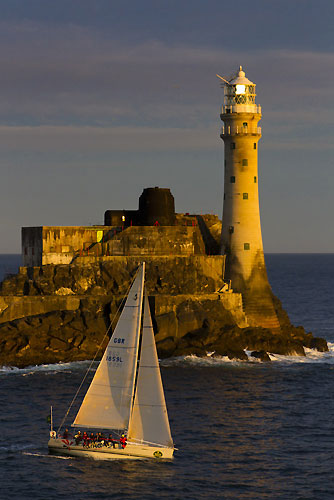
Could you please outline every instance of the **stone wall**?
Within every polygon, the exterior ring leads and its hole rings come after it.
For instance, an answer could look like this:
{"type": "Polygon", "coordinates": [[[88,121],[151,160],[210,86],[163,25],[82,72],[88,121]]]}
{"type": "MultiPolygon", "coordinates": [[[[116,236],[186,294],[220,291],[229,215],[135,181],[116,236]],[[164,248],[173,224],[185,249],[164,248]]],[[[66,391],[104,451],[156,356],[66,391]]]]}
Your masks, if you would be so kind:
{"type": "Polygon", "coordinates": [[[43,227],[34,227],[24,228],[24,226],[21,230],[22,259],[23,266],[38,266],[42,264],[43,242],[43,227]]]}
{"type": "Polygon", "coordinates": [[[35,267],[21,267],[19,273],[4,280],[1,284],[0,295],[9,296],[80,295],[84,294],[93,295],[121,295],[126,293],[128,284],[142,261],[146,261],[146,286],[149,295],[166,294],[170,295],[197,294],[213,293],[223,285],[224,256],[210,256],[198,255],[185,257],[179,256],[163,257],[113,256],[104,258],[86,257],[79,258],[70,265],[51,265],[35,267]]]}
{"type": "Polygon", "coordinates": [[[80,298],[77,296],[63,296],[51,295],[42,297],[38,296],[0,296],[0,324],[31,316],[41,315],[56,311],[73,311],[79,309],[80,305],[80,298]]]}
{"type": "Polygon", "coordinates": [[[74,227],[60,226],[22,227],[22,258],[23,266],[30,267],[45,265],[71,264],[77,258],[86,258],[89,263],[91,257],[125,256],[130,255],[144,256],[195,255],[218,254],[218,243],[221,227],[221,223],[217,216],[210,215],[200,216],[181,214],[176,214],[175,225],[171,226],[80,226],[74,227]]]}
{"type": "Polygon", "coordinates": [[[104,238],[113,228],[102,226],[92,226],[88,227],[82,226],[75,227],[57,226],[45,226],[41,227],[26,227],[22,228],[22,258],[23,266],[36,266],[52,264],[69,264],[77,253],[86,251],[104,238]]]}

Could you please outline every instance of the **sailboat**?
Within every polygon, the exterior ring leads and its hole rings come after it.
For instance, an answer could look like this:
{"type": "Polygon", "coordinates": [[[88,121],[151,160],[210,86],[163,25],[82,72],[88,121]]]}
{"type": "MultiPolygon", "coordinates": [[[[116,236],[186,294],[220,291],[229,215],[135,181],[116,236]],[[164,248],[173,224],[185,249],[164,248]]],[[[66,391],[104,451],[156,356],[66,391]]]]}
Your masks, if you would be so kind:
{"type": "Polygon", "coordinates": [[[73,423],[72,427],[124,433],[125,437],[112,445],[106,441],[88,443],[63,437],[51,428],[48,446],[50,452],[76,456],[91,457],[95,459],[169,459],[173,458],[174,448],[167,411],[156,348],[152,321],[147,297],[144,291],[145,263],[142,263],[133,282],[121,315],[73,423]]]}

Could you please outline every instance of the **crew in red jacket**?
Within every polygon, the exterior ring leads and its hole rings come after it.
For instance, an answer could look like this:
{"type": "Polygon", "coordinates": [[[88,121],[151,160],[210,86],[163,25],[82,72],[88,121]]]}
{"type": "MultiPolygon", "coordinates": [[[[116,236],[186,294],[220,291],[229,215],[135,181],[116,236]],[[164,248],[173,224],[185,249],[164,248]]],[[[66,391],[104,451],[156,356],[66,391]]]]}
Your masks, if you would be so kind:
{"type": "Polygon", "coordinates": [[[120,442],[123,449],[125,448],[127,443],[126,438],[124,434],[123,433],[120,439],[120,442]]]}

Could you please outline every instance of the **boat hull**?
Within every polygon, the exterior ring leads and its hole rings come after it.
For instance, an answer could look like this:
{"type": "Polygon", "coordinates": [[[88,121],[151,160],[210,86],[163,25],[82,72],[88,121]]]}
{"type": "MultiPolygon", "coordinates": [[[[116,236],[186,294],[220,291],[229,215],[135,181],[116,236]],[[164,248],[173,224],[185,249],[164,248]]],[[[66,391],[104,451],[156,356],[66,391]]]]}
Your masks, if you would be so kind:
{"type": "Polygon", "coordinates": [[[48,443],[49,452],[57,454],[92,458],[96,460],[135,459],[153,459],[157,460],[162,459],[172,459],[173,457],[174,448],[160,447],[144,445],[140,444],[128,443],[124,449],[117,443],[115,448],[106,446],[99,443],[95,443],[89,446],[76,445],[75,442],[70,440],[57,438],[51,438],[48,443]]]}

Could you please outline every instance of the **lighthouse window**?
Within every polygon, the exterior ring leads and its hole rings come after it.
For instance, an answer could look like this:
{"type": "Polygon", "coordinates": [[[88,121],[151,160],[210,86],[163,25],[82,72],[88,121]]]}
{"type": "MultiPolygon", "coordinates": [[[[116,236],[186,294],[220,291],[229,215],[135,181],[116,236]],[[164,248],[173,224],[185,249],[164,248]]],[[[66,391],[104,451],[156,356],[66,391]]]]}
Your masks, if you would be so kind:
{"type": "Polygon", "coordinates": [[[248,199],[248,193],[243,193],[243,199],[248,199]]]}
{"type": "Polygon", "coordinates": [[[246,127],[244,128],[248,127],[248,123],[246,122],[244,122],[243,125],[243,127],[246,127]]]}
{"type": "Polygon", "coordinates": [[[234,226],[229,226],[229,230],[230,234],[234,233],[234,226]]]}
{"type": "Polygon", "coordinates": [[[226,160],[224,160],[224,165],[226,168],[226,160]]]}
{"type": "Polygon", "coordinates": [[[242,166],[248,166],[248,159],[243,159],[242,162],[242,166]]]}
{"type": "Polygon", "coordinates": [[[230,146],[230,148],[231,150],[236,149],[236,145],[233,141],[230,146]]]}
{"type": "Polygon", "coordinates": [[[257,178],[258,177],[254,176],[254,183],[257,183],[257,178]]]}
{"type": "Polygon", "coordinates": [[[257,144],[255,142],[254,144],[254,150],[258,149],[257,148],[257,144]]]}
{"type": "Polygon", "coordinates": [[[250,244],[248,243],[244,243],[244,250],[250,250],[250,244]]]}
{"type": "Polygon", "coordinates": [[[226,197],[226,196],[225,192],[224,195],[224,201],[226,197]]]}
{"type": "Polygon", "coordinates": [[[230,179],[230,183],[235,183],[235,176],[231,176],[230,179]]]}

